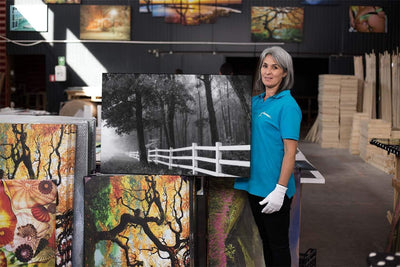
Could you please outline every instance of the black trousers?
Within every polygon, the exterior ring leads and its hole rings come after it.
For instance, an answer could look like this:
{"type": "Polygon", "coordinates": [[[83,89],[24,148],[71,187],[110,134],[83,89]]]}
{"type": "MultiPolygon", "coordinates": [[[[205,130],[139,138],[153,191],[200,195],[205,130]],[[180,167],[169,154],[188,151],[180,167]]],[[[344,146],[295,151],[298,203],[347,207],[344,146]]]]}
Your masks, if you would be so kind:
{"type": "Polygon", "coordinates": [[[291,206],[292,198],[289,199],[286,195],[282,206],[279,211],[269,214],[262,213],[262,210],[265,205],[260,205],[259,202],[265,198],[249,194],[248,197],[254,218],[258,228],[263,244],[264,257],[266,266],[284,266],[291,267],[291,259],[289,243],[290,210],[291,206]]]}

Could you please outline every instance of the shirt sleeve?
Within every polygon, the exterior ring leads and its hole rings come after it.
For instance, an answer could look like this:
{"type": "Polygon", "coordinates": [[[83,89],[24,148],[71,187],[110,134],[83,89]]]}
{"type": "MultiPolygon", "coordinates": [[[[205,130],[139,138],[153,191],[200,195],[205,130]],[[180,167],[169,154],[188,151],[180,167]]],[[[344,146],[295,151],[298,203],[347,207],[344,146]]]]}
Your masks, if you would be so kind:
{"type": "Polygon", "coordinates": [[[288,139],[299,140],[300,130],[302,115],[301,111],[297,103],[294,105],[287,105],[283,107],[280,118],[280,130],[282,138],[283,139],[288,139]]]}

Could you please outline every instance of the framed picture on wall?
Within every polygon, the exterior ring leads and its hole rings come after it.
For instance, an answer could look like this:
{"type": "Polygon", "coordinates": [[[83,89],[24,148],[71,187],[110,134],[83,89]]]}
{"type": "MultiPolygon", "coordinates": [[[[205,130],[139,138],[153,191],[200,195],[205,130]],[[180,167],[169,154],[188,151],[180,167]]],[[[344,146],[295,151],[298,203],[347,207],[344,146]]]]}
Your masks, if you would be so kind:
{"type": "Polygon", "coordinates": [[[355,32],[376,33],[387,33],[387,17],[385,12],[383,8],[378,6],[349,6],[349,13],[350,23],[349,32],[355,32]]]}
{"type": "Polygon", "coordinates": [[[42,1],[48,4],[80,4],[81,2],[81,0],[44,0],[42,1]]]}
{"type": "Polygon", "coordinates": [[[80,39],[95,40],[130,40],[131,24],[131,6],[115,5],[82,5],[80,8],[80,39]]]}
{"type": "Polygon", "coordinates": [[[300,7],[261,7],[253,6],[251,9],[251,38],[253,42],[267,42],[271,41],[292,42],[301,42],[303,37],[304,12],[304,8],[300,7]]]}
{"type": "Polygon", "coordinates": [[[10,5],[10,31],[28,31],[47,32],[48,28],[48,10],[47,5],[42,4],[26,5],[10,5]]]}
{"type": "Polygon", "coordinates": [[[171,0],[139,0],[139,13],[150,13],[154,17],[164,17],[164,21],[167,23],[172,23],[192,26],[195,25],[215,23],[219,17],[226,17],[236,13],[242,13],[242,0],[216,0],[212,1],[206,0],[177,1],[171,0]]]}

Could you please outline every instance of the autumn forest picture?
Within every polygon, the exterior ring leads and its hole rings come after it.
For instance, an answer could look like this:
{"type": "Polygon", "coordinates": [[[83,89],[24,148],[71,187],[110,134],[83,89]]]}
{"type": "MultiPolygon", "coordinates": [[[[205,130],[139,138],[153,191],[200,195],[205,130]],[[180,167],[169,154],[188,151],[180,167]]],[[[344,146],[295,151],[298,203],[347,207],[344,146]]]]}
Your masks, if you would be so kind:
{"type": "Polygon", "coordinates": [[[286,42],[301,42],[303,37],[304,12],[304,8],[298,7],[259,7],[253,6],[251,9],[251,37],[252,41],[257,42],[279,41],[286,42]]]}

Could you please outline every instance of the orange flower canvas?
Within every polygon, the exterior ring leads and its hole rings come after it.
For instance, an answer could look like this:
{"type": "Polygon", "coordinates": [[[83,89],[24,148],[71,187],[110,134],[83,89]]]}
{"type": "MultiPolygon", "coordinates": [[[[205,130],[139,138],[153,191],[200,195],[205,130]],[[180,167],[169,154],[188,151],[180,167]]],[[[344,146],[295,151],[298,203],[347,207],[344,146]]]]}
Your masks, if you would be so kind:
{"type": "Polygon", "coordinates": [[[55,266],[56,244],[55,240],[56,212],[57,186],[50,180],[2,180],[0,183],[0,197],[1,201],[0,208],[0,251],[3,255],[5,264],[0,266],[12,266],[28,264],[33,264],[36,266],[55,266]]]}

